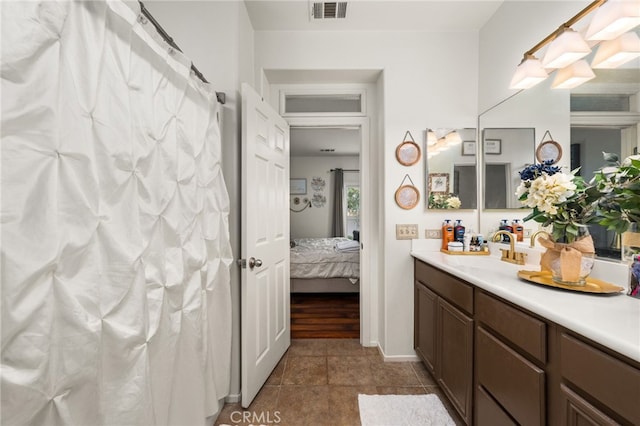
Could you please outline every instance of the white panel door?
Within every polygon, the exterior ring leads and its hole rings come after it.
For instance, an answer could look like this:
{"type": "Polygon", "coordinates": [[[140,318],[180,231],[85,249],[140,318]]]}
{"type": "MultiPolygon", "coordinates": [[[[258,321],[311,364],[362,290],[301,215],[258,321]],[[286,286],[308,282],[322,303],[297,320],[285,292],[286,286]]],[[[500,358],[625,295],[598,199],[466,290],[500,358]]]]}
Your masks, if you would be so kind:
{"type": "Polygon", "coordinates": [[[242,257],[247,262],[241,273],[241,367],[242,407],[248,407],[289,346],[290,342],[289,221],[289,126],[248,84],[242,84],[242,203],[241,207],[242,257]]]}

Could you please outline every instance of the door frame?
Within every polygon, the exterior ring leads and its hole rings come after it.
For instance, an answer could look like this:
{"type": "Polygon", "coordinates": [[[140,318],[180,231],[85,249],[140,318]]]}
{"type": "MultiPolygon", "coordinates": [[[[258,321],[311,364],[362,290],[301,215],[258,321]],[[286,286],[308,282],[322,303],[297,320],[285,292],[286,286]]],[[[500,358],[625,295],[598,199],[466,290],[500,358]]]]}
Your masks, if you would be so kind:
{"type": "Polygon", "coordinates": [[[360,264],[360,343],[364,346],[369,346],[377,343],[372,341],[372,330],[373,320],[372,316],[374,295],[372,286],[370,261],[373,247],[369,246],[374,230],[371,215],[374,207],[373,203],[373,189],[369,166],[370,162],[370,119],[365,116],[340,117],[336,116],[308,117],[290,117],[284,116],[290,127],[314,127],[357,126],[361,129],[360,153],[359,160],[361,201],[360,212],[360,235],[361,239],[360,264]]]}

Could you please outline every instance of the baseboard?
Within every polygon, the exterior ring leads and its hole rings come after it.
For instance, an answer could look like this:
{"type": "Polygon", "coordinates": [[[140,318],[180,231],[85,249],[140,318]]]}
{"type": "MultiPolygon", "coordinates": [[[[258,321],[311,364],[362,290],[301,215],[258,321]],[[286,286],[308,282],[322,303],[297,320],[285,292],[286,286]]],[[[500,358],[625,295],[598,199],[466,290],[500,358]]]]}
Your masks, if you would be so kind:
{"type": "Polygon", "coordinates": [[[416,362],[420,361],[417,355],[386,355],[383,350],[379,343],[377,346],[378,350],[382,357],[385,362],[416,362]]]}
{"type": "Polygon", "coordinates": [[[241,394],[229,394],[225,399],[225,403],[235,403],[240,402],[241,398],[241,394]]]}

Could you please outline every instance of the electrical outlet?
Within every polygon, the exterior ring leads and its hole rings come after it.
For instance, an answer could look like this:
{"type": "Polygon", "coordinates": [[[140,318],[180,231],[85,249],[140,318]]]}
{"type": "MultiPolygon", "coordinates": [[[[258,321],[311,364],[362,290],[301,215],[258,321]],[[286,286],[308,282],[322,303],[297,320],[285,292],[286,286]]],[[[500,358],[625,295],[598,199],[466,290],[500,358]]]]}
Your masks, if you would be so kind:
{"type": "Polygon", "coordinates": [[[418,239],[418,224],[396,224],[396,239],[400,240],[407,239],[418,239]]]}
{"type": "Polygon", "coordinates": [[[426,229],[425,232],[425,238],[428,239],[441,239],[442,237],[442,230],[440,229],[426,229]]]}
{"type": "Polygon", "coordinates": [[[526,238],[530,238],[533,232],[532,229],[528,228],[525,228],[523,231],[523,237],[526,238]]]}

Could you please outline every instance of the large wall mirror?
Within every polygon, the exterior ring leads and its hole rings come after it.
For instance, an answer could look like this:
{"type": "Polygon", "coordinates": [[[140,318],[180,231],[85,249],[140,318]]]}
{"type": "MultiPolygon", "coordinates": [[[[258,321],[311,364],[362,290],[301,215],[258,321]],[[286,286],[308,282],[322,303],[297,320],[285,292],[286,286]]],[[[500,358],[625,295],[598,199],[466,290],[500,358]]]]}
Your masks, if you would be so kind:
{"type": "MultiPolygon", "coordinates": [[[[480,115],[479,126],[485,148],[483,159],[484,180],[482,197],[484,210],[499,208],[515,209],[520,207],[508,194],[503,201],[496,196],[496,181],[502,176],[509,179],[507,170],[489,170],[496,161],[494,156],[486,152],[487,146],[496,152],[497,143],[493,140],[502,140],[501,147],[503,153],[508,145],[505,141],[504,129],[518,129],[522,133],[517,139],[524,139],[526,133],[528,142],[521,146],[521,154],[504,163],[510,166],[511,178],[523,164],[535,162],[535,148],[539,146],[546,131],[550,131],[554,138],[562,146],[562,156],[558,164],[567,171],[580,167],[580,174],[588,181],[593,177],[593,172],[603,166],[602,152],[614,152],[622,158],[638,152],[640,120],[640,60],[636,59],[621,69],[595,70],[596,78],[574,89],[568,90],[554,90],[550,88],[553,75],[544,82],[528,90],[520,92],[480,115]],[[533,145],[529,134],[533,129],[534,139],[533,145]]],[[[620,259],[617,235],[597,225],[592,225],[590,230],[593,237],[598,255],[620,259]]],[[[508,191],[515,190],[513,180],[511,189],[506,185],[508,191]]]]}
{"type": "Polygon", "coordinates": [[[447,129],[435,128],[427,129],[426,164],[425,182],[427,207],[431,209],[477,209],[476,146],[476,128],[447,129]]]}

